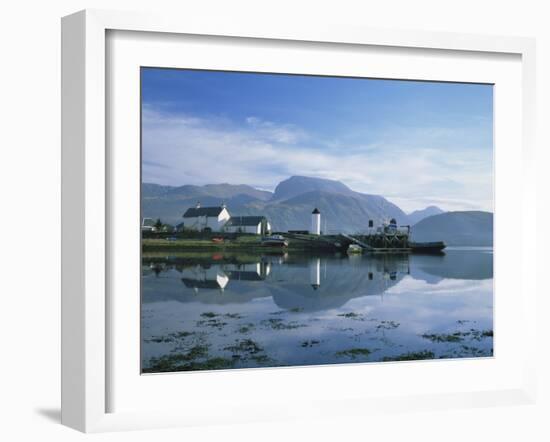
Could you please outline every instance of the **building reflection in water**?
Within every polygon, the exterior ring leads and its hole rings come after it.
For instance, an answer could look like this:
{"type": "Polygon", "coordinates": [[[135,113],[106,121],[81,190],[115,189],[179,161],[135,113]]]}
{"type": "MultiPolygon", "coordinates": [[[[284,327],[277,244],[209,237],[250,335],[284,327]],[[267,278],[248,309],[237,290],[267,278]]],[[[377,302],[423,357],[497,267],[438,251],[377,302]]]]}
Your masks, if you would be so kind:
{"type": "Polygon", "coordinates": [[[178,269],[182,275],[181,280],[186,286],[193,289],[196,294],[200,289],[225,291],[224,290],[231,280],[238,281],[261,281],[266,279],[270,272],[271,267],[271,263],[261,261],[261,262],[242,264],[223,264],[207,265],[201,264],[188,268],[184,267],[178,269]]]}
{"type": "Polygon", "coordinates": [[[309,265],[310,267],[310,283],[314,290],[316,290],[320,288],[321,282],[321,260],[319,257],[312,260],[311,260],[309,265]]]}
{"type": "MultiPolygon", "coordinates": [[[[312,256],[280,255],[271,256],[248,257],[228,258],[212,258],[177,257],[149,262],[143,260],[143,276],[168,272],[165,277],[160,277],[159,284],[165,284],[162,295],[182,302],[229,303],[247,302],[255,298],[270,296],[279,307],[285,309],[318,310],[340,306],[353,298],[370,295],[381,295],[392,286],[398,283],[404,276],[409,274],[409,257],[405,255],[355,256],[339,255],[312,256]],[[180,274],[178,278],[187,290],[173,290],[174,270],[180,274]]],[[[153,291],[144,293],[144,302],[154,302],[159,287],[153,291]]]]}

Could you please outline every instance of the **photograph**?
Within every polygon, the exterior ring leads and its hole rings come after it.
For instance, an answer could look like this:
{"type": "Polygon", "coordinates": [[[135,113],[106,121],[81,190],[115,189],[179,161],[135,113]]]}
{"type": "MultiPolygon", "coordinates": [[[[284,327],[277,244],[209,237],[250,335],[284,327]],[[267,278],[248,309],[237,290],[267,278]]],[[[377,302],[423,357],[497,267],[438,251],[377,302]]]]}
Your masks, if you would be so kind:
{"type": "Polygon", "coordinates": [[[140,230],[141,252],[141,360],[141,374],[200,371],[493,357],[494,335],[493,242],[494,184],[494,84],[296,74],[140,67],[141,162],[140,230]]]}

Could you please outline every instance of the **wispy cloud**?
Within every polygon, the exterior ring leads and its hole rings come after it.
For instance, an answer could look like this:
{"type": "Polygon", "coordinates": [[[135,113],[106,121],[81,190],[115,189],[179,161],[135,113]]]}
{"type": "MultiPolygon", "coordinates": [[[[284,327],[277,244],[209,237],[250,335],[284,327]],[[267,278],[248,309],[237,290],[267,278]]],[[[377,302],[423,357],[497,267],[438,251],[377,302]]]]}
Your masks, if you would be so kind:
{"type": "Polygon", "coordinates": [[[250,116],[245,119],[246,122],[250,129],[254,132],[255,136],[264,140],[284,144],[295,144],[299,142],[302,142],[308,139],[307,133],[294,125],[288,124],[281,125],[268,121],[262,120],[261,118],[250,116]]]}
{"type": "Polygon", "coordinates": [[[161,108],[143,105],[143,181],[172,185],[218,183],[248,184],[259,188],[272,190],[277,183],[291,175],[304,175],[339,180],[355,190],[366,193],[380,194],[399,204],[405,210],[412,210],[435,204],[447,210],[472,209],[492,210],[492,155],[489,149],[460,149],[460,134],[445,128],[424,128],[409,132],[391,131],[380,135],[378,142],[364,145],[347,145],[336,139],[322,140],[293,124],[279,124],[251,115],[240,123],[219,118],[199,118],[193,115],[165,112],[161,108]],[[449,148],[449,140],[455,140],[456,149],[449,148]]]}

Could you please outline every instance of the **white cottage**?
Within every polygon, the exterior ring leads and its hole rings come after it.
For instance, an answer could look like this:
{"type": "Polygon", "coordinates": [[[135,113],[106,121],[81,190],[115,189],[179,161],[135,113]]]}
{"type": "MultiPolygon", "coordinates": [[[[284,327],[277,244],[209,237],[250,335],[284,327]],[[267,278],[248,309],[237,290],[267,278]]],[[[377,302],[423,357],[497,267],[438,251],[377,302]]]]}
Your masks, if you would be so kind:
{"type": "Polygon", "coordinates": [[[225,205],[214,207],[201,207],[199,202],[196,207],[187,209],[183,216],[185,229],[200,231],[208,231],[217,232],[222,231],[222,229],[231,217],[225,205]]]}
{"type": "Polygon", "coordinates": [[[271,233],[271,226],[266,217],[260,216],[233,216],[225,225],[223,231],[235,233],[250,233],[260,235],[265,235],[271,233]]]}

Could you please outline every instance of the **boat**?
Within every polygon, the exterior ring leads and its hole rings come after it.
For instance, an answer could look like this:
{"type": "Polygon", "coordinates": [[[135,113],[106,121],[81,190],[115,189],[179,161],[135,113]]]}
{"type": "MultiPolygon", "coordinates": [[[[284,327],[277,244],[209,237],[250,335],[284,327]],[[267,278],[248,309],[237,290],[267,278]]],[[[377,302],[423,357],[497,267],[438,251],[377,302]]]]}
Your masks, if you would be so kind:
{"type": "Polygon", "coordinates": [[[363,251],[362,247],[356,244],[350,244],[347,249],[347,253],[350,254],[361,254],[363,251]]]}
{"type": "Polygon", "coordinates": [[[409,242],[409,246],[413,253],[432,253],[430,254],[442,253],[446,246],[443,241],[436,241],[434,242],[409,242]]]}
{"type": "Polygon", "coordinates": [[[288,241],[281,235],[271,235],[273,236],[264,237],[262,238],[261,243],[262,246],[277,247],[288,247],[288,241]]]}

